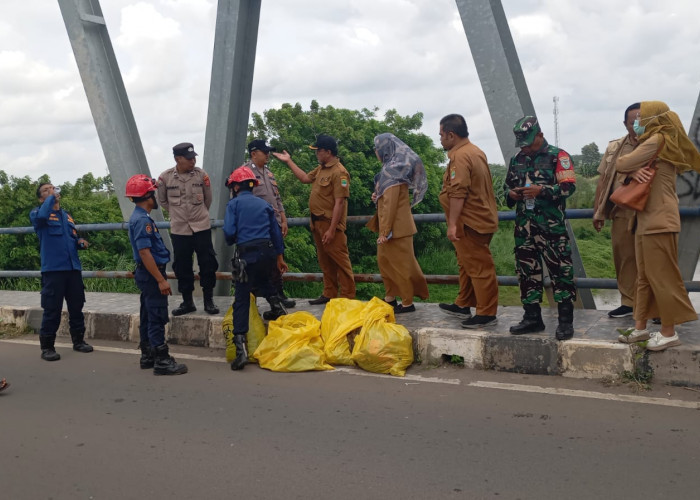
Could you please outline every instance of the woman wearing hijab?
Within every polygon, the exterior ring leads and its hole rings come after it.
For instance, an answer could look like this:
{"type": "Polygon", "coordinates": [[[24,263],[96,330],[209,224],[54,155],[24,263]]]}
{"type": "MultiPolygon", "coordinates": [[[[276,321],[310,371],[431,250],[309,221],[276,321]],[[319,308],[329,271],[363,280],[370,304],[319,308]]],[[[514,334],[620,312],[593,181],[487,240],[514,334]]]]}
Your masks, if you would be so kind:
{"type": "Polygon", "coordinates": [[[423,198],[427,189],[427,177],[423,163],[416,153],[393,134],[384,133],[374,137],[374,144],[377,157],[382,163],[381,171],[375,177],[375,190],[371,198],[377,205],[377,213],[367,226],[379,234],[377,241],[377,261],[385,288],[385,301],[394,306],[395,313],[414,312],[413,297],[427,299],[429,295],[426,279],[415,257],[413,245],[413,236],[417,231],[410,208],[419,203],[423,198]],[[409,188],[413,189],[413,201],[410,201],[409,188]],[[401,298],[401,303],[396,302],[397,297],[401,298]]]}
{"type": "Polygon", "coordinates": [[[619,158],[616,164],[617,171],[643,183],[651,181],[651,190],[645,208],[636,214],[635,244],[638,278],[634,309],[635,328],[629,336],[620,335],[619,341],[627,343],[648,340],[647,350],[660,351],[681,344],[675,330],[675,325],[698,319],[686,291],[678,265],[678,234],[681,228],[676,189],[676,175],[692,169],[700,172],[700,154],[688,137],[677,115],[665,103],[658,101],[642,102],[634,127],[640,144],[634,151],[619,158]],[[648,320],[660,316],[661,332],[648,332],[647,325],[648,320]],[[645,166],[658,151],[656,176],[652,179],[652,169],[645,166]]]}

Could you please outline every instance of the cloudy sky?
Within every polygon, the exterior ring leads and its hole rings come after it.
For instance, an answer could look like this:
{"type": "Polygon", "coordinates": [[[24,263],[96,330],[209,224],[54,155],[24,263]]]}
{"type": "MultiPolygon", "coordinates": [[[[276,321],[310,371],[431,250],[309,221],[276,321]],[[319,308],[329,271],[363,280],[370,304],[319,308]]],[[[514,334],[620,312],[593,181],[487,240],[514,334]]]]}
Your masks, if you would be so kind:
{"type": "MultiPolygon", "coordinates": [[[[263,0],[251,111],[261,112],[289,101],[308,108],[312,99],[334,107],[396,109],[402,114],[425,113],[423,131],[438,143],[438,121],[446,113],[459,112],[467,118],[472,140],[484,150],[492,163],[503,161],[454,0],[263,0]]],[[[554,142],[552,98],[559,95],[560,146],[577,155],[582,146],[594,141],[603,149],[608,140],[624,135],[621,116],[626,105],[639,100],[665,100],[688,128],[700,91],[699,29],[700,0],[502,0],[532,99],[546,135],[554,142]]],[[[88,171],[99,177],[108,173],[57,2],[53,0],[2,0],[0,27],[0,169],[15,176],[50,174],[54,183],[73,182],[88,171]]],[[[154,175],[173,165],[171,146],[187,139],[203,150],[216,9],[216,0],[101,0],[101,4],[151,170],[154,175]]]]}

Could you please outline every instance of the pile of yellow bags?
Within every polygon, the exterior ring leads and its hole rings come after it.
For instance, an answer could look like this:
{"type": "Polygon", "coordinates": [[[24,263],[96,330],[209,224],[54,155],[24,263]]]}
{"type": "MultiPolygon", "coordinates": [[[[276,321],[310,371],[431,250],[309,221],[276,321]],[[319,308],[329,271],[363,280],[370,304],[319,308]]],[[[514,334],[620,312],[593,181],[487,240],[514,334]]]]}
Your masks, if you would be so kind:
{"type": "MultiPolygon", "coordinates": [[[[301,311],[283,316],[269,323],[268,335],[260,336],[260,328],[257,322],[262,323],[253,299],[251,299],[251,317],[248,335],[248,347],[252,360],[256,360],[262,368],[283,372],[291,372],[334,369],[331,365],[356,365],[370,372],[403,376],[413,361],[412,337],[404,326],[395,324],[394,308],[382,300],[375,297],[369,302],[347,299],[332,299],[326,306],[320,323],[311,313],[301,311]]],[[[235,358],[235,347],[229,352],[229,337],[224,326],[224,332],[227,337],[227,360],[235,358]]],[[[232,320],[228,324],[225,318],[224,325],[232,324],[232,320]]]]}

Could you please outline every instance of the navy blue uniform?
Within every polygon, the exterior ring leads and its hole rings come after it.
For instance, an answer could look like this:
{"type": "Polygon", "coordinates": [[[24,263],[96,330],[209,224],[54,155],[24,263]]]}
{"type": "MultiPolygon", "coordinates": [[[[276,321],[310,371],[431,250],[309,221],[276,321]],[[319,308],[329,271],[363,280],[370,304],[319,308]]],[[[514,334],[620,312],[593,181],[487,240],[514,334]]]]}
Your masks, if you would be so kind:
{"type": "Polygon", "coordinates": [[[41,206],[33,209],[29,215],[40,242],[41,269],[42,275],[41,303],[43,314],[40,335],[54,340],[59,327],[64,298],[66,302],[69,315],[69,326],[71,334],[84,334],[85,330],[84,316],[82,311],[85,300],[84,286],[81,273],[82,269],[78,254],[78,236],[74,221],[64,209],[53,210],[56,200],[53,194],[45,199],[41,206]]]}
{"type": "Polygon", "coordinates": [[[248,278],[247,282],[237,282],[235,288],[235,300],[233,306],[233,334],[247,334],[249,326],[250,291],[257,289],[263,297],[268,298],[277,293],[274,277],[277,255],[284,254],[284,246],[279,225],[275,217],[275,211],[270,204],[248,191],[243,190],[227,203],[223,229],[228,245],[237,244],[240,258],[245,261],[248,278]]]}
{"type": "Polygon", "coordinates": [[[132,247],[134,259],[136,261],[135,282],[141,292],[140,299],[140,338],[142,347],[149,345],[156,347],[165,344],[165,325],[169,322],[168,311],[168,296],[161,294],[157,281],[143,265],[140,255],[139,250],[148,248],[162,274],[165,278],[165,267],[170,259],[170,253],[165,245],[153,220],[145,209],[141,207],[136,207],[129,221],[129,237],[132,247]]]}

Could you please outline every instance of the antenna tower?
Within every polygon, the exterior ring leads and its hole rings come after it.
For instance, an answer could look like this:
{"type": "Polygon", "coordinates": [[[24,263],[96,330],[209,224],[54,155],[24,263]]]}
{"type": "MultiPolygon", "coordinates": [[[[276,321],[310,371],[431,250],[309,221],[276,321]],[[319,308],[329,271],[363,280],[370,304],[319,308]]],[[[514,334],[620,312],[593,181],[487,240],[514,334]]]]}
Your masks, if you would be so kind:
{"type": "Polygon", "coordinates": [[[555,146],[558,147],[559,145],[559,127],[558,114],[559,116],[558,103],[559,99],[556,95],[553,98],[553,108],[554,122],[555,142],[555,146]]]}

